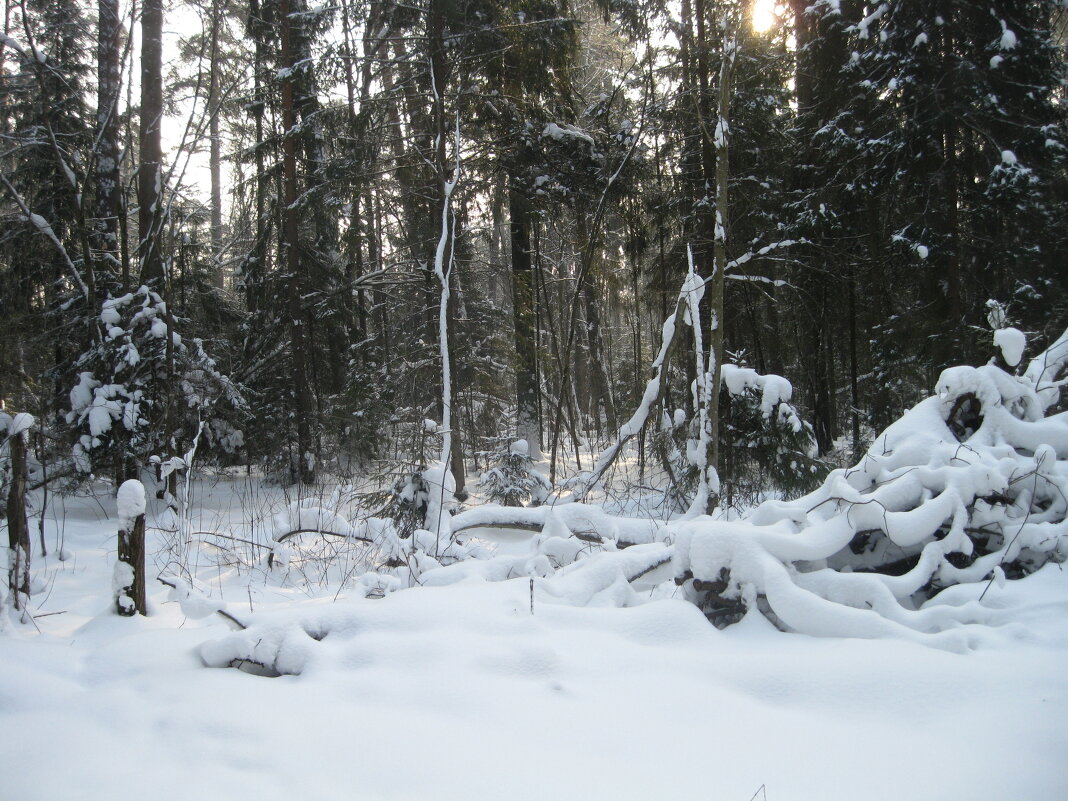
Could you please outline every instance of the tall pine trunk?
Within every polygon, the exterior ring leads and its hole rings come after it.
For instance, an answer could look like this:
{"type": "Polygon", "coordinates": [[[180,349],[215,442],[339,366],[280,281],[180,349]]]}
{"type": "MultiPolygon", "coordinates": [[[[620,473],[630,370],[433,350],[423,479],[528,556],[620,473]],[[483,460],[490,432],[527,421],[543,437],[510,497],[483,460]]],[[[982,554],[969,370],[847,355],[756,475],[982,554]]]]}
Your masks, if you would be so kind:
{"type": "Polygon", "coordinates": [[[94,213],[93,242],[98,267],[97,272],[102,280],[121,271],[119,243],[119,226],[121,186],[119,138],[119,106],[121,94],[120,58],[121,54],[121,30],[118,0],[98,0],[97,85],[97,143],[94,163],[96,192],[94,213]]]}
{"type": "Polygon", "coordinates": [[[209,83],[208,110],[209,120],[209,164],[211,200],[210,209],[211,218],[212,280],[217,288],[223,288],[225,277],[222,263],[223,241],[222,189],[221,171],[220,88],[219,72],[220,68],[219,41],[221,23],[221,0],[212,0],[210,28],[209,83]]]}
{"type": "Polygon", "coordinates": [[[290,0],[280,0],[279,9],[281,20],[281,49],[280,56],[285,76],[282,87],[284,218],[283,235],[284,255],[283,262],[287,275],[287,303],[289,315],[290,343],[295,422],[297,437],[297,456],[293,467],[294,477],[302,484],[312,484],[315,477],[315,464],[312,441],[313,402],[308,373],[306,323],[303,301],[303,286],[299,244],[300,210],[298,206],[298,183],[296,153],[296,130],[294,57],[290,0]]]}
{"type": "Polygon", "coordinates": [[[537,361],[535,343],[535,316],[531,248],[531,216],[528,202],[519,188],[509,187],[511,268],[514,334],[516,357],[516,380],[517,438],[527,441],[532,458],[539,458],[541,453],[540,424],[538,407],[537,361]]]}
{"type": "Polygon", "coordinates": [[[138,250],[141,282],[158,288],[164,280],[161,246],[163,212],[162,203],[162,158],[161,123],[163,112],[162,73],[162,48],[163,0],[144,0],[142,13],[141,74],[141,104],[139,138],[140,159],[138,172],[139,234],[140,242],[138,250]]]}

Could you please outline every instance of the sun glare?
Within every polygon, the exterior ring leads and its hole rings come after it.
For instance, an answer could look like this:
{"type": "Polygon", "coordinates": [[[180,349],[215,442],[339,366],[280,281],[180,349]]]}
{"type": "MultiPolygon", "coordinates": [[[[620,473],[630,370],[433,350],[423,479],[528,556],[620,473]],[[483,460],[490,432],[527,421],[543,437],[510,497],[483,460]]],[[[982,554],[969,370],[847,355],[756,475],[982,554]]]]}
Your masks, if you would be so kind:
{"type": "Polygon", "coordinates": [[[754,0],[752,11],[751,24],[754,31],[761,33],[765,32],[771,28],[777,21],[776,9],[777,5],[776,0],[754,0]]]}

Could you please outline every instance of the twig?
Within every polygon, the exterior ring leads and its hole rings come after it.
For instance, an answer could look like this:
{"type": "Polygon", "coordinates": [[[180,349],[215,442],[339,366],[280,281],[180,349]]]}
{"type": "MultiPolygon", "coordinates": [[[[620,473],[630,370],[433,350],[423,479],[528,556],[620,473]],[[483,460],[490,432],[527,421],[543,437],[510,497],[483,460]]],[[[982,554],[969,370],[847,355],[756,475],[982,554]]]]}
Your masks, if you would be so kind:
{"type": "Polygon", "coordinates": [[[265,549],[270,550],[272,546],[253,541],[217,532],[207,531],[192,532],[191,536],[196,537],[212,536],[222,538],[227,540],[265,549]]]}
{"type": "Polygon", "coordinates": [[[649,565],[633,575],[627,577],[628,583],[631,583],[661,566],[671,561],[673,555],[669,554],[649,565]]]}
{"type": "MultiPolygon", "coordinates": [[[[1006,557],[1027,524],[1031,515],[1032,511],[1034,492],[1037,487],[1037,482],[1038,474],[1035,470],[1035,486],[1028,501],[1028,510],[1016,533],[1008,544],[1003,550],[1002,556],[996,568],[1002,568],[1006,557]]],[[[997,576],[996,571],[992,571],[992,575],[983,591],[979,597],[978,601],[981,602],[994,582],[997,576]]]]}
{"type": "MultiPolygon", "coordinates": [[[[218,608],[212,611],[236,625],[241,630],[245,630],[249,627],[234,616],[223,609],[218,608]]],[[[177,585],[173,582],[166,579],[158,575],[157,580],[173,589],[177,589],[177,585]]]]}
{"type": "MultiPolygon", "coordinates": [[[[275,538],[275,541],[280,543],[290,538],[301,534],[308,533],[319,534],[325,536],[332,536],[347,539],[351,539],[374,544],[373,540],[368,537],[352,534],[345,534],[333,531],[308,528],[302,528],[290,531],[275,538]]],[[[271,546],[260,546],[269,548],[271,546]]]]}

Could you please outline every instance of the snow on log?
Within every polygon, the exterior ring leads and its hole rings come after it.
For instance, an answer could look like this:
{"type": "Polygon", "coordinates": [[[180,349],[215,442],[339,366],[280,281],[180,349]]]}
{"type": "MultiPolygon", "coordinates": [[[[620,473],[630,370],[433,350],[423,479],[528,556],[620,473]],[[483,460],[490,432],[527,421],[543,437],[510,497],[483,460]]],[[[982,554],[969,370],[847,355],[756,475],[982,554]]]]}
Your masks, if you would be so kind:
{"type": "Polygon", "coordinates": [[[1044,418],[1045,403],[1035,389],[1053,379],[1038,367],[1019,378],[988,365],[950,368],[939,377],[937,395],[924,400],[885,430],[855,467],[832,472],[818,490],[793,502],[768,501],[743,522],[683,521],[668,525],[666,534],[677,542],[673,569],[687,596],[723,625],[737,620],[747,598],[761,598],[771,619],[785,629],[817,635],[877,637],[894,634],[950,648],[961,647],[961,637],[944,632],[964,624],[987,622],[991,611],[978,603],[985,585],[1001,576],[1020,577],[1068,554],[1068,412],[1044,418]],[[977,583],[973,601],[961,603],[958,593],[946,603],[939,594],[951,585],[977,583]],[[950,426],[964,399],[970,399],[972,429],[950,426]]]}

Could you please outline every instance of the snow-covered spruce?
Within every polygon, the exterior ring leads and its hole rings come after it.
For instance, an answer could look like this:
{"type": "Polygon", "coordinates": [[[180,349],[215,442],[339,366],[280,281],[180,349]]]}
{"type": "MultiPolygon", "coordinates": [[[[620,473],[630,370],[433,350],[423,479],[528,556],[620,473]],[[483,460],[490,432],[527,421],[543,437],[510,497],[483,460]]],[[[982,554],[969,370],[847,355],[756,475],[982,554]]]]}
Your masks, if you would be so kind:
{"type": "Polygon", "coordinates": [[[1056,400],[1056,377],[1063,365],[1064,336],[1019,378],[992,366],[948,368],[939,379],[934,396],[924,400],[884,431],[856,467],[834,471],[818,490],[793,502],[765,502],[745,521],[729,523],[704,520],[678,522],[668,527],[676,542],[674,572],[687,597],[704,608],[716,623],[733,623],[755,604],[784,629],[818,635],[873,636],[895,633],[918,637],[986,619],[990,611],[978,603],[989,581],[1022,576],[1068,555],[1068,413],[1044,416],[1056,400]],[[948,587],[973,584],[966,592],[948,587]]]}
{"type": "Polygon", "coordinates": [[[205,423],[206,436],[223,451],[231,454],[243,445],[243,433],[233,425],[248,409],[237,385],[218,371],[199,338],[184,338],[176,329],[161,296],[143,285],[138,290],[102,301],[99,321],[104,338],[80,356],[76,363],[76,381],[69,393],[70,409],[65,418],[77,437],[72,450],[73,466],[82,474],[111,471],[128,459],[147,461],[148,455],[169,452],[177,442],[190,442],[205,423]],[[165,441],[164,416],[167,390],[183,401],[173,404],[171,441],[165,441]],[[168,337],[174,363],[172,376],[168,371],[168,337]]]}
{"type": "Polygon", "coordinates": [[[506,450],[489,453],[490,466],[481,476],[479,482],[480,489],[489,502],[514,507],[529,504],[537,506],[544,502],[552,488],[547,478],[537,471],[529,454],[529,446],[526,440],[511,441],[506,450]]]}

